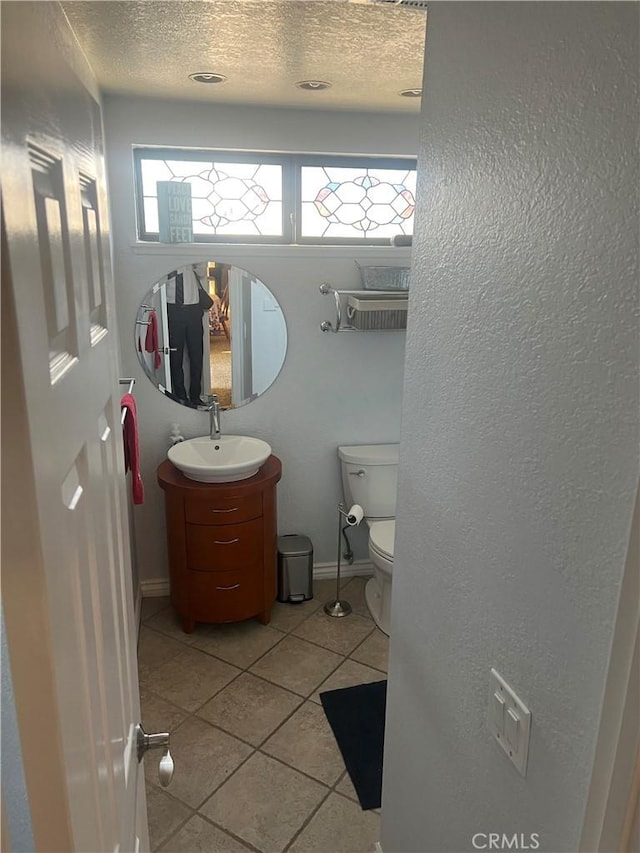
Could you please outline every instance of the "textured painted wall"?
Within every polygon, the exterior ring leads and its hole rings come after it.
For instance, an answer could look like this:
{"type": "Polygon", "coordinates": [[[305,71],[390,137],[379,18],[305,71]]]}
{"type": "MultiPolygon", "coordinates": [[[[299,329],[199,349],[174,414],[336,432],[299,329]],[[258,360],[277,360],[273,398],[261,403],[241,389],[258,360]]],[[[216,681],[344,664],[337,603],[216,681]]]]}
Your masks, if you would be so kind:
{"type": "MultiPolygon", "coordinates": [[[[153,282],[178,264],[210,258],[241,266],[263,280],[280,302],[288,329],[288,350],[283,370],[272,387],[254,403],[222,414],[223,432],[254,435],[269,442],[283,463],[283,476],[278,488],[279,532],[299,532],[311,536],[316,563],[336,560],[335,525],[336,503],[342,496],[336,447],[342,443],[396,442],[399,436],[405,333],[325,334],[318,327],[324,319],[335,319],[332,299],[319,294],[318,287],[325,280],[345,289],[359,286],[355,259],[362,263],[410,263],[409,249],[218,245],[211,247],[136,246],[131,144],[257,149],[416,156],[418,120],[412,117],[313,112],[259,108],[204,107],[200,104],[109,97],[105,98],[105,124],[114,253],[114,263],[123,375],[139,377],[136,387],[140,422],[143,476],[146,484],[146,503],[133,511],[141,580],[167,577],[163,495],[155,481],[155,469],[166,456],[171,422],[179,421],[186,438],[208,431],[207,415],[186,409],[159,394],[140,370],[133,343],[133,325],[138,305],[153,282]]],[[[353,534],[357,558],[367,558],[365,528],[353,534]]]]}
{"type": "Polygon", "coordinates": [[[436,3],[430,4],[420,154],[419,209],[406,351],[382,831],[384,853],[471,850],[474,832],[539,833],[542,851],[573,851],[578,849],[638,474],[638,161],[635,139],[638,123],[638,5],[630,3],[436,3]],[[490,668],[495,666],[533,711],[528,774],[522,779],[490,736],[485,722],[490,668]]]}

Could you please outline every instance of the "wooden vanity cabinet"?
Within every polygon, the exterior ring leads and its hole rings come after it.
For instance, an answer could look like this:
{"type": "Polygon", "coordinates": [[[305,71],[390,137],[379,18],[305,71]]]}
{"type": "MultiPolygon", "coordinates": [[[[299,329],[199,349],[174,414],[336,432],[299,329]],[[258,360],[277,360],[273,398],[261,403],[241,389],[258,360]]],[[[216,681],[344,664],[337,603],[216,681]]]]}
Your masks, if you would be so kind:
{"type": "Polygon", "coordinates": [[[276,596],[277,531],[276,486],[281,476],[281,461],[272,454],[255,476],[237,482],[216,484],[200,483],[187,478],[166,459],[157,470],[158,482],[165,495],[171,602],[182,621],[183,631],[191,634],[197,622],[236,622],[256,616],[264,625],[270,621],[270,611],[276,596]]]}

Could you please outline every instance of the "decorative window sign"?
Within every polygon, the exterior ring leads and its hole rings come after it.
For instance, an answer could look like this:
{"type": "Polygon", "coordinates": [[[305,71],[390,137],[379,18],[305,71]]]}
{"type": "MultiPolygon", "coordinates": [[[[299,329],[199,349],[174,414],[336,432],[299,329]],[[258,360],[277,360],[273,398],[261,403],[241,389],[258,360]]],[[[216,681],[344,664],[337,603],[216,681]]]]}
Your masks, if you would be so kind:
{"type": "Polygon", "coordinates": [[[185,182],[169,181],[157,181],[157,192],[159,228],[159,241],[165,243],[188,243],[193,242],[193,223],[191,189],[191,185],[185,182]]]}

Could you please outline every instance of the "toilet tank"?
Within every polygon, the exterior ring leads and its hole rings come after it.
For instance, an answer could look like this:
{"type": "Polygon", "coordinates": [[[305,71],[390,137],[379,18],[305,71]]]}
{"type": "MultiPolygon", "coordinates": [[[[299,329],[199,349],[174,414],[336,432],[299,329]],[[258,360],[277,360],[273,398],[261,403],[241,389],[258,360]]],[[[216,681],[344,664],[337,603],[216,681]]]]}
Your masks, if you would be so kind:
{"type": "Polygon", "coordinates": [[[363,507],[365,517],[370,520],[377,520],[394,518],[396,513],[397,474],[399,448],[399,444],[381,444],[377,445],[338,446],[338,455],[341,462],[343,490],[347,507],[355,503],[363,507]]]}

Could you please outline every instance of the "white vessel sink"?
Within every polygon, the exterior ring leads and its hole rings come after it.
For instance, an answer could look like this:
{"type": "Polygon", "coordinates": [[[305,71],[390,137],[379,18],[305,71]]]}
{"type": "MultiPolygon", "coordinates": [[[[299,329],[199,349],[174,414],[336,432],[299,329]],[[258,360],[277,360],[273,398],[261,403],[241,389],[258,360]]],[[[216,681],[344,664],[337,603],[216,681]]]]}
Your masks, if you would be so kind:
{"type": "Polygon", "coordinates": [[[262,440],[246,436],[224,435],[213,440],[207,436],[199,437],[177,443],[168,450],[168,458],[186,477],[200,482],[209,483],[233,482],[254,476],[271,454],[271,446],[262,440]]]}

